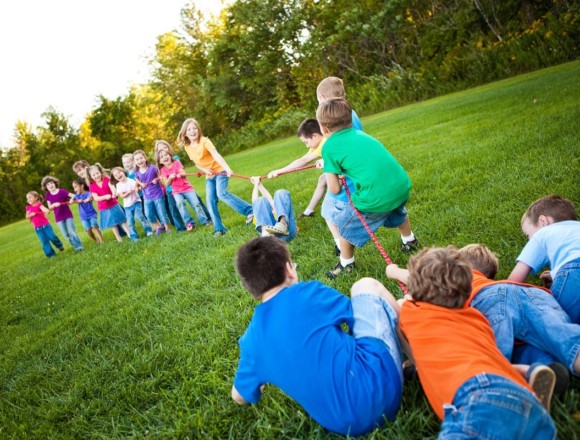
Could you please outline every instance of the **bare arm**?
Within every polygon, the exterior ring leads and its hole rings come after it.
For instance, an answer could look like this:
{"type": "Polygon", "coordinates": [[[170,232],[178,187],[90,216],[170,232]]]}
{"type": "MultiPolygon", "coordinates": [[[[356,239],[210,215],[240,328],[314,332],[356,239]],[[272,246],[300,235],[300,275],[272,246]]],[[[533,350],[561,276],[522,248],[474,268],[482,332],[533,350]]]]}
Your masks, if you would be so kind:
{"type": "MultiPolygon", "coordinates": [[[[225,160],[218,151],[214,149],[210,149],[212,150],[209,150],[212,156],[220,166],[222,166],[225,170],[229,178],[233,173],[233,172],[225,160]]],[[[209,170],[210,172],[211,174],[211,170],[209,170]]]]}
{"type": "Polygon", "coordinates": [[[337,174],[331,173],[326,173],[327,182],[328,188],[333,194],[337,194],[341,191],[342,187],[342,186],[339,179],[337,174]]]}
{"type": "Polygon", "coordinates": [[[393,279],[400,281],[405,284],[407,284],[409,273],[408,269],[403,269],[395,264],[391,264],[386,266],[386,274],[388,278],[393,279]]]}
{"type": "Polygon", "coordinates": [[[526,264],[522,262],[518,261],[508,278],[509,281],[524,282],[527,277],[531,271],[531,267],[526,264]]]}
{"type": "Polygon", "coordinates": [[[252,195],[252,203],[259,197],[259,192],[269,203],[273,210],[274,208],[274,204],[273,199],[271,195],[267,189],[262,184],[259,176],[254,176],[249,179],[254,185],[252,195]]]}
{"type": "Polygon", "coordinates": [[[308,152],[303,156],[295,160],[289,164],[282,168],[268,172],[268,178],[272,179],[276,177],[281,173],[299,168],[305,166],[311,162],[319,158],[319,156],[311,152],[308,152]]]}

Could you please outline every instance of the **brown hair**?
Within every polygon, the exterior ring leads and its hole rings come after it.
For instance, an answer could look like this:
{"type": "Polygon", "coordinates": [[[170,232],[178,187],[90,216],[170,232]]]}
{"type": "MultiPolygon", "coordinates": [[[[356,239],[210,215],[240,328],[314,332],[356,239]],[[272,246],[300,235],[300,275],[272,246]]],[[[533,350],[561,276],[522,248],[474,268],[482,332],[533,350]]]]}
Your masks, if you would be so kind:
{"type": "Polygon", "coordinates": [[[316,114],[319,125],[326,128],[332,133],[343,129],[352,127],[352,109],[348,101],[342,98],[334,98],[332,99],[326,100],[321,103],[318,108],[316,114]]]}
{"type": "Polygon", "coordinates": [[[114,177],[115,170],[116,171],[122,172],[125,176],[127,176],[127,172],[126,171],[123,167],[118,167],[118,166],[111,169],[111,180],[115,183],[119,181],[114,177]]]}
{"type": "Polygon", "coordinates": [[[59,179],[56,178],[52,176],[44,176],[41,182],[41,186],[44,191],[47,191],[46,185],[51,182],[54,182],[56,187],[58,187],[60,182],[59,179]]]}
{"type": "Polygon", "coordinates": [[[408,265],[409,275],[407,283],[408,290],[415,301],[421,301],[448,308],[455,309],[463,307],[471,292],[472,274],[470,265],[462,257],[456,248],[449,246],[445,248],[424,248],[417,254],[410,258],[408,265]]]}
{"type": "Polygon", "coordinates": [[[199,124],[194,118],[187,118],[183,123],[177,138],[178,145],[182,146],[186,145],[187,146],[191,144],[190,140],[186,134],[187,128],[190,123],[193,123],[197,127],[199,135],[198,134],[198,139],[201,139],[203,137],[203,133],[199,124]]]}
{"type": "Polygon", "coordinates": [[[79,168],[85,169],[87,167],[91,165],[85,160],[78,160],[73,164],[72,168],[76,173],[76,169],[79,168]]]}
{"type": "Polygon", "coordinates": [[[100,163],[95,163],[95,164],[85,169],[86,177],[86,181],[87,185],[90,185],[94,181],[90,173],[91,170],[97,170],[101,173],[101,177],[103,180],[106,175],[106,170],[102,167],[100,163]]]}
{"type": "Polygon", "coordinates": [[[530,221],[533,225],[537,225],[540,216],[543,215],[552,217],[556,223],[557,222],[572,220],[577,220],[577,214],[575,210],[574,205],[571,201],[558,195],[553,194],[539,199],[535,201],[531,204],[523,215],[521,223],[523,224],[526,219],[530,221]]]}
{"type": "Polygon", "coordinates": [[[297,137],[312,138],[316,134],[322,135],[321,129],[319,124],[317,120],[312,118],[309,118],[302,121],[297,130],[297,137]]]}
{"type": "Polygon", "coordinates": [[[25,195],[32,195],[36,197],[37,201],[43,202],[44,200],[43,196],[38,193],[39,192],[34,191],[30,191],[25,195]]]}
{"type": "Polygon", "coordinates": [[[469,262],[473,269],[477,270],[483,274],[488,278],[493,279],[496,275],[499,269],[499,261],[496,254],[490,250],[487,246],[480,244],[470,244],[459,249],[459,253],[463,258],[469,262]]]}
{"type": "Polygon", "coordinates": [[[75,184],[82,187],[84,191],[89,191],[89,189],[85,179],[81,178],[79,178],[73,181],[73,185],[75,185],[75,184]]]}
{"type": "Polygon", "coordinates": [[[343,82],[340,78],[336,77],[327,77],[320,82],[316,89],[317,96],[322,97],[326,100],[326,99],[337,98],[345,98],[345,91],[344,87],[343,82]]]}
{"type": "Polygon", "coordinates": [[[291,258],[290,253],[285,242],[274,237],[257,237],[252,239],[240,247],[238,251],[235,263],[237,271],[245,288],[251,293],[254,298],[260,299],[263,294],[272,288],[282,284],[285,279],[286,263],[291,262],[291,258]]]}

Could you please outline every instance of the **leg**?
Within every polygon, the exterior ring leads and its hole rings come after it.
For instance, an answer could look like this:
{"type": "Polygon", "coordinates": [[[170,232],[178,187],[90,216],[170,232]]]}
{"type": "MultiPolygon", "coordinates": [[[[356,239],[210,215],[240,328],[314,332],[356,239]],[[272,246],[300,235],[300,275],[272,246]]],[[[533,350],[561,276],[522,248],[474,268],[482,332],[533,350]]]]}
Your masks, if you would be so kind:
{"type": "Polygon", "coordinates": [[[242,215],[246,216],[252,213],[252,206],[248,203],[236,196],[230,193],[228,190],[229,177],[222,175],[215,176],[217,184],[216,189],[218,199],[222,201],[227,204],[230,208],[242,215]]]}
{"type": "Polygon", "coordinates": [[[282,237],[286,242],[291,240],[297,235],[297,229],[296,220],[293,208],[291,194],[286,190],[277,190],[274,195],[274,208],[278,216],[279,222],[282,218],[285,220],[289,235],[282,237]]]}
{"type": "Polygon", "coordinates": [[[57,222],[57,225],[63,236],[65,240],[67,240],[72,245],[69,234],[68,229],[65,221],[64,220],[62,221],[57,222]]]}
{"type": "Polygon", "coordinates": [[[169,197],[173,197],[177,208],[182,219],[188,229],[189,229],[189,225],[195,225],[195,222],[190,215],[185,204],[185,194],[177,193],[173,193],[173,196],[167,196],[169,197]]]}
{"type": "Polygon", "coordinates": [[[57,235],[55,234],[53,229],[51,225],[47,225],[47,229],[46,227],[45,232],[50,242],[57,247],[60,251],[64,250],[64,248],[63,244],[57,235]]]}
{"type": "Polygon", "coordinates": [[[314,212],[317,206],[320,202],[324,196],[326,191],[327,185],[326,176],[324,173],[318,178],[317,185],[314,191],[310,201],[305,211],[304,210],[305,215],[309,215],[310,213],[314,212]]]}
{"type": "Polygon", "coordinates": [[[115,237],[118,242],[122,242],[122,238],[120,234],[119,229],[117,225],[113,226],[112,225],[111,229],[115,237]]]}
{"type": "Polygon", "coordinates": [[[98,244],[103,244],[104,242],[101,231],[98,226],[96,226],[92,228],[98,244]]]}
{"type": "Polygon", "coordinates": [[[206,197],[210,214],[214,227],[214,234],[218,233],[222,233],[227,230],[223,224],[221,218],[218,208],[217,185],[217,175],[206,180],[206,197]]]}
{"type": "Polygon", "coordinates": [[[88,235],[95,243],[99,243],[98,239],[97,238],[92,229],[93,228],[87,228],[89,229],[85,229],[88,235]]]}
{"type": "Polygon", "coordinates": [[[151,235],[152,233],[152,227],[151,225],[145,216],[143,212],[143,207],[141,202],[138,202],[134,204],[134,212],[135,216],[140,223],[144,230],[147,236],[151,235]]]}
{"type": "Polygon", "coordinates": [[[204,225],[204,224],[208,223],[208,217],[206,214],[206,209],[201,200],[195,191],[191,191],[184,194],[186,199],[195,212],[198,220],[200,224],[204,225]]]}
{"type": "Polygon", "coordinates": [[[579,292],[580,288],[580,259],[576,259],[566,264],[559,269],[553,281],[551,289],[555,298],[570,317],[573,323],[580,324],[580,296],[579,292]]]}
{"type": "Polygon", "coordinates": [[[410,235],[412,232],[410,222],[408,216],[407,216],[405,220],[398,228],[401,235],[406,237],[410,235]]]}
{"type": "Polygon", "coordinates": [[[76,228],[75,223],[73,218],[70,218],[66,220],[66,221],[71,241],[76,250],[82,250],[83,246],[81,241],[76,230],[76,228]]]}
{"type": "Polygon", "coordinates": [[[174,198],[172,194],[168,192],[165,197],[164,209],[165,209],[167,220],[166,224],[169,223],[173,223],[177,231],[183,231],[187,228],[185,228],[184,220],[177,206],[174,198]]]}
{"type": "Polygon", "coordinates": [[[50,243],[49,235],[46,230],[51,225],[46,225],[46,226],[35,228],[35,232],[41,244],[43,251],[48,258],[56,256],[56,255],[50,243]]]}
{"type": "Polygon", "coordinates": [[[267,200],[262,197],[258,197],[253,203],[253,211],[255,216],[256,222],[256,230],[262,235],[262,226],[273,226],[276,221],[272,213],[271,205],[267,200]]]}
{"type": "Polygon", "coordinates": [[[170,232],[170,223],[168,213],[165,206],[165,201],[163,197],[160,198],[153,201],[154,209],[156,210],[156,214],[160,221],[163,225],[166,232],[170,232]]]}
{"type": "Polygon", "coordinates": [[[131,240],[135,240],[139,238],[135,225],[135,214],[136,204],[134,204],[128,207],[125,207],[126,218],[127,220],[127,224],[129,232],[128,234],[131,240]]]}

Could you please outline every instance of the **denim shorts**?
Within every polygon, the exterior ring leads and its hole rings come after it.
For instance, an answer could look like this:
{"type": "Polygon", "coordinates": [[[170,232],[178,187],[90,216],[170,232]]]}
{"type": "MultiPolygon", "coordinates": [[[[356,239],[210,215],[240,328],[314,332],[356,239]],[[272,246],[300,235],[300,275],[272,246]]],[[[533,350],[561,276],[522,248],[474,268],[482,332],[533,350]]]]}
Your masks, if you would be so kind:
{"type": "Polygon", "coordinates": [[[339,214],[343,212],[345,207],[349,202],[345,202],[340,200],[333,196],[327,191],[323,200],[321,210],[321,214],[324,219],[330,223],[334,225],[338,225],[338,218],[339,214]]]}
{"type": "Polygon", "coordinates": [[[81,219],[81,222],[84,229],[86,231],[92,228],[98,228],[99,226],[98,222],[97,217],[91,217],[93,218],[85,219],[81,219]]]}
{"type": "Polygon", "coordinates": [[[388,302],[377,294],[368,292],[352,296],[351,301],[353,312],[354,323],[352,331],[355,339],[368,337],[378,339],[384,342],[390,353],[397,367],[399,375],[401,379],[401,384],[403,383],[402,372],[402,351],[398,339],[396,331],[398,323],[398,315],[388,302]]]}
{"type": "MultiPolygon", "coordinates": [[[[371,237],[361,222],[352,206],[350,202],[344,204],[344,208],[337,216],[337,223],[339,230],[340,236],[356,247],[362,247],[371,237]]],[[[380,227],[396,228],[403,224],[407,216],[405,202],[393,210],[386,213],[368,213],[360,212],[365,221],[373,233],[380,227]]]]}
{"type": "Polygon", "coordinates": [[[482,373],[471,378],[461,385],[455,394],[452,404],[444,404],[444,419],[438,439],[462,439],[469,438],[505,440],[520,439],[538,439],[547,440],[556,438],[556,427],[548,412],[531,392],[507,378],[495,375],[482,373]]]}

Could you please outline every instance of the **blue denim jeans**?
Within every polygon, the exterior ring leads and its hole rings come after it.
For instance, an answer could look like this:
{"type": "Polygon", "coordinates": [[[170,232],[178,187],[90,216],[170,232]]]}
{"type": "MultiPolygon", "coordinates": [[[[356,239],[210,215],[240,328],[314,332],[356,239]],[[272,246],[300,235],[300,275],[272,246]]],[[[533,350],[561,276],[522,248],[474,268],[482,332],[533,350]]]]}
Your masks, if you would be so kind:
{"type": "Polygon", "coordinates": [[[147,218],[151,224],[158,220],[163,224],[169,224],[169,219],[165,205],[164,197],[160,197],[160,198],[153,200],[146,199],[144,202],[145,214],[147,218]]]}
{"type": "MultiPolygon", "coordinates": [[[[186,227],[185,226],[184,221],[178,209],[175,200],[176,199],[172,196],[172,192],[168,191],[164,198],[169,221],[176,229],[178,232],[185,231],[186,227]]],[[[168,190],[171,187],[167,187],[168,190]]]]}
{"type": "Polygon", "coordinates": [[[189,213],[185,202],[187,201],[194,210],[200,224],[204,225],[209,222],[206,216],[203,205],[200,199],[195,191],[189,191],[184,193],[177,193],[173,192],[173,196],[175,200],[178,209],[186,225],[190,223],[195,225],[195,222],[189,213]]]}
{"type": "Polygon", "coordinates": [[[61,232],[67,241],[73,246],[75,250],[82,250],[83,246],[79,237],[76,231],[73,217],[68,219],[57,222],[57,224],[61,232]]]}
{"type": "Polygon", "coordinates": [[[340,200],[335,197],[331,196],[329,191],[327,191],[323,200],[321,209],[321,213],[322,217],[330,223],[334,225],[338,225],[338,216],[345,210],[345,205],[349,203],[348,201],[346,202],[340,200]]]}
{"type": "Polygon", "coordinates": [[[547,440],[556,438],[556,427],[548,412],[531,392],[508,379],[495,375],[482,373],[466,381],[456,392],[452,404],[444,404],[444,418],[438,439],[476,439],[513,440],[517,439],[526,440],[547,440]]]}
{"type": "Polygon", "coordinates": [[[513,352],[514,342],[516,338],[549,354],[572,371],[574,361],[580,350],[580,326],[572,323],[569,317],[558,303],[553,296],[541,289],[506,283],[492,285],[481,290],[471,302],[471,306],[481,312],[488,319],[496,338],[496,343],[499,349],[506,358],[511,361],[513,352]]]}
{"type": "Polygon", "coordinates": [[[148,235],[152,233],[152,229],[151,225],[144,214],[142,202],[136,202],[132,205],[124,208],[126,216],[130,239],[135,240],[139,238],[136,228],[135,221],[135,217],[140,222],[146,234],[148,235]]]}
{"type": "Polygon", "coordinates": [[[227,204],[230,208],[243,215],[246,216],[252,212],[252,205],[232,194],[228,192],[227,188],[228,188],[229,177],[222,175],[217,175],[210,178],[206,179],[206,196],[210,215],[214,224],[214,233],[219,231],[223,232],[227,230],[223,224],[218,209],[218,200],[220,200],[227,204]]]}
{"type": "Polygon", "coordinates": [[[553,281],[551,288],[553,295],[570,317],[573,323],[580,324],[580,258],[564,264],[558,271],[553,281]]]}
{"type": "Polygon", "coordinates": [[[51,244],[52,242],[59,250],[63,250],[64,246],[60,240],[56,235],[51,225],[49,224],[34,229],[39,239],[44,252],[47,257],[52,257],[57,256],[52,247],[51,244]]]}
{"type": "Polygon", "coordinates": [[[252,205],[256,223],[256,230],[262,234],[262,226],[273,226],[283,215],[287,222],[289,235],[285,236],[280,235],[276,237],[288,242],[296,236],[297,230],[296,220],[294,212],[290,193],[286,190],[279,190],[275,192],[273,199],[274,203],[274,209],[278,218],[274,217],[270,203],[265,198],[261,197],[257,198],[252,205]]]}

